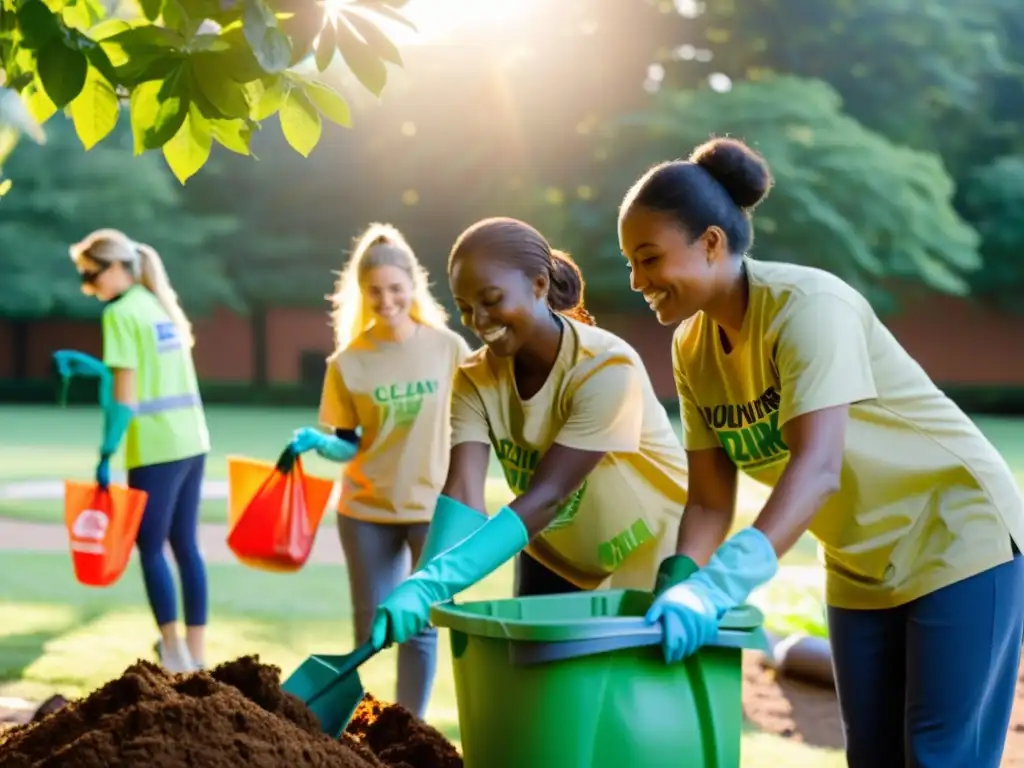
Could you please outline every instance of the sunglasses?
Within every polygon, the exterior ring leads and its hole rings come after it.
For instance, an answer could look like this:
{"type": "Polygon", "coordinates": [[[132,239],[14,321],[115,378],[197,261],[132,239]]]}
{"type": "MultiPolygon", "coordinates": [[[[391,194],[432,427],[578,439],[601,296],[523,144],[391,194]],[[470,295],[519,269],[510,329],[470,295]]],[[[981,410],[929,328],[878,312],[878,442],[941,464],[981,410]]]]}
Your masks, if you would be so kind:
{"type": "Polygon", "coordinates": [[[90,270],[84,270],[79,272],[80,280],[83,285],[94,285],[96,281],[111,265],[110,263],[96,262],[100,265],[96,269],[90,270]]]}

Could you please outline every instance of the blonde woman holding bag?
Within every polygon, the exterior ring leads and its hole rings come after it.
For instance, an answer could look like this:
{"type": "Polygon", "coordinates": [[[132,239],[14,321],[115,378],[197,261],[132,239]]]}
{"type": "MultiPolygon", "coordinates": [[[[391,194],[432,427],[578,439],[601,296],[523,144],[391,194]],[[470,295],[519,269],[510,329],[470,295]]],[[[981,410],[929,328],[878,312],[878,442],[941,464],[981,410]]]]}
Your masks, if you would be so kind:
{"type": "MultiPolygon", "coordinates": [[[[377,605],[408,575],[424,550],[428,530],[447,471],[450,439],[451,383],[456,369],[470,353],[466,342],[447,326],[447,312],[430,293],[427,273],[400,232],[389,225],[373,224],[361,235],[332,295],[335,350],[328,360],[318,419],[326,431],[309,427],[297,430],[291,445],[298,454],[312,449],[325,458],[345,463],[338,519],[339,532],[348,570],[355,625],[355,644],[367,641],[377,605]]],[[[436,668],[436,630],[428,628],[399,649],[397,701],[421,718],[425,713],[436,668]]]]}

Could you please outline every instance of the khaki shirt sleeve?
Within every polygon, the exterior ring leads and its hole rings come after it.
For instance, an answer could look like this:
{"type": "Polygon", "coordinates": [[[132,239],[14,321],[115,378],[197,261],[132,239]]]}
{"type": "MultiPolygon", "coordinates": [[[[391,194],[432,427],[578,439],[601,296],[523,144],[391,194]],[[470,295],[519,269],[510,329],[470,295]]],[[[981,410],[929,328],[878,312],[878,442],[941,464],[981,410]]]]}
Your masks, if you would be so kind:
{"type": "Polygon", "coordinates": [[[328,361],[328,366],[324,381],[320,403],[319,416],[320,423],[331,428],[352,430],[359,426],[358,416],[352,396],[345,383],[337,362],[333,359],[328,361]]]}
{"type": "Polygon", "coordinates": [[[687,451],[695,451],[721,447],[721,443],[715,433],[707,424],[701,413],[683,367],[677,346],[673,344],[672,352],[674,380],[679,400],[680,412],[684,434],[684,445],[687,451]]]}
{"type": "Polygon", "coordinates": [[[839,297],[823,294],[799,299],[781,327],[775,352],[775,359],[780,382],[781,396],[779,420],[782,425],[799,416],[815,411],[877,398],[877,393],[872,373],[868,336],[868,319],[850,303],[839,297]]]}
{"type": "Polygon", "coordinates": [[[587,375],[571,394],[568,418],[556,436],[554,442],[565,447],[586,451],[632,453],[639,450],[643,419],[644,397],[641,375],[629,359],[610,361],[587,375]]]}
{"type": "Polygon", "coordinates": [[[483,402],[478,391],[463,371],[457,371],[454,379],[452,393],[452,413],[451,417],[452,435],[451,446],[475,442],[490,445],[490,430],[483,402]]]}

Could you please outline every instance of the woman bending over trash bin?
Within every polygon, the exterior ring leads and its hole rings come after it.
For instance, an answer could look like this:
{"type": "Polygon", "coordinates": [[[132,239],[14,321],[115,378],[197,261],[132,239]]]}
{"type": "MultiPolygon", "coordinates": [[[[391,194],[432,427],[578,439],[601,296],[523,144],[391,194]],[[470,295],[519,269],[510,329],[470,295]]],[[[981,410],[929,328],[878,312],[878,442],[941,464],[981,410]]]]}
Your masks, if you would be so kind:
{"type": "Polygon", "coordinates": [[[688,161],[667,162],[648,171],[624,197],[619,222],[621,246],[631,268],[631,289],[642,293],[662,325],[678,324],[672,350],[690,467],[689,499],[679,534],[679,552],[704,567],[661,594],[647,617],[664,625],[666,656],[682,660],[714,636],[718,619],[777,571],[777,560],[808,530],[821,542],[825,558],[829,628],[849,765],[854,768],[917,767],[998,768],[1013,702],[1024,629],[1024,503],[1006,462],[966,415],[938,389],[880,321],[864,297],[840,278],[816,268],[751,259],[751,213],[773,183],[765,160],[737,140],[717,139],[697,148],[688,161]],[[738,470],[773,488],[754,523],[726,539],[733,523],[738,470]]]}
{"type": "MultiPolygon", "coordinates": [[[[366,641],[377,606],[421,559],[428,529],[448,466],[451,384],[455,369],[469,354],[468,344],[447,326],[447,313],[430,293],[427,273],[400,232],[387,225],[373,224],[361,235],[332,297],[335,350],[328,361],[320,405],[319,422],[331,432],[309,427],[297,430],[291,445],[299,453],[312,449],[325,458],[346,463],[338,519],[340,538],[348,569],[357,645],[366,641]]],[[[399,650],[397,701],[422,719],[428,703],[436,666],[436,631],[428,628],[399,650]]]]}
{"type": "Polygon", "coordinates": [[[104,488],[109,484],[109,460],[125,437],[128,486],[145,491],[149,496],[136,539],[148,599],[160,632],[157,653],[161,664],[171,673],[189,672],[204,666],[208,592],[204,560],[198,544],[199,513],[205,458],[211,447],[191,352],[194,345],[191,325],[181,308],[157,251],[113,229],[99,229],[69,249],[81,278],[83,291],[106,303],[102,314],[103,362],[113,373],[114,402],[105,413],[103,439],[96,474],[97,483],[104,488]],[[182,587],[186,631],[184,643],[179,635],[175,583],[164,550],[168,541],[177,564],[182,587]]]}
{"type": "Polygon", "coordinates": [[[517,220],[500,218],[478,222],[459,237],[449,258],[449,282],[463,322],[485,342],[457,372],[453,395],[451,464],[434,525],[451,517],[476,518],[475,531],[433,559],[385,600],[374,624],[374,643],[403,642],[428,622],[430,607],[475,583],[518,554],[517,596],[525,596],[604,588],[653,588],[661,561],[675,552],[676,533],[686,498],[687,473],[684,452],[636,351],[620,338],[597,327],[583,304],[584,281],[570,256],[553,249],[536,229],[517,220]],[[488,520],[483,515],[486,474],[492,446],[515,498],[488,520]]]}

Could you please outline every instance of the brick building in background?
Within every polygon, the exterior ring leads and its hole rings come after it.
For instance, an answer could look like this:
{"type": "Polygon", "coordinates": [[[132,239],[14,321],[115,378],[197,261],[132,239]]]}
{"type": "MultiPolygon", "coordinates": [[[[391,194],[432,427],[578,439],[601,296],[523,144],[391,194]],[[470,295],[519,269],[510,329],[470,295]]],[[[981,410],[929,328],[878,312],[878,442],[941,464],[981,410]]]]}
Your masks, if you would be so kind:
{"type": "MultiPolygon", "coordinates": [[[[1013,316],[987,308],[980,303],[943,296],[934,296],[906,301],[901,312],[886,321],[899,340],[941,386],[1024,388],[1024,316],[1013,316]]],[[[268,384],[293,384],[304,381],[318,389],[324,360],[332,345],[326,309],[322,310],[278,308],[267,311],[264,334],[254,333],[253,319],[223,311],[194,319],[197,338],[195,357],[199,377],[205,382],[244,383],[257,381],[259,367],[264,369],[268,384]]],[[[51,319],[16,325],[12,321],[0,320],[0,379],[45,379],[51,376],[51,352],[68,347],[98,356],[101,346],[98,322],[51,319]]],[[[621,335],[637,348],[649,369],[660,398],[674,399],[670,354],[671,329],[662,327],[649,315],[615,316],[600,312],[598,324],[621,335]]]]}

